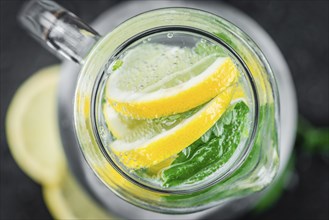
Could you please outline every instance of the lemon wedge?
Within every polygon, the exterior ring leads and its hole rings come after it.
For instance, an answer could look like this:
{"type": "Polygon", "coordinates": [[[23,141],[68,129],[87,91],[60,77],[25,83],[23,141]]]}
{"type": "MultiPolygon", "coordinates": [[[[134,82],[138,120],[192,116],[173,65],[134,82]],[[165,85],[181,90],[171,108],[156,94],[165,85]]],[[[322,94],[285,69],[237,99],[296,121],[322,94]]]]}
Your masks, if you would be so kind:
{"type": "MultiPolygon", "coordinates": [[[[110,144],[110,148],[114,153],[126,167],[134,169],[149,167],[157,164],[175,155],[191,144],[203,135],[206,131],[212,127],[225,111],[230,103],[233,95],[234,88],[232,86],[223,91],[208,103],[203,106],[195,113],[193,115],[167,130],[160,128],[158,133],[150,137],[148,135],[149,128],[145,126],[145,132],[142,132],[137,138],[135,137],[131,138],[130,135],[137,135],[134,132],[126,134],[125,138],[115,140],[110,144]]],[[[158,130],[153,128],[151,130],[153,131],[158,130]]]]}
{"type": "Polygon", "coordinates": [[[145,63],[145,66],[157,65],[157,69],[139,68],[146,61],[139,60],[140,64],[136,63],[143,55],[135,55],[137,52],[142,53],[141,49],[133,49],[122,62],[122,66],[111,74],[107,82],[106,89],[106,98],[116,111],[122,115],[137,119],[152,119],[179,113],[185,112],[209,101],[235,82],[238,72],[232,60],[228,57],[219,57],[215,54],[209,55],[205,57],[198,57],[186,49],[174,48],[169,49],[164,46],[155,46],[147,48],[153,55],[152,48],[160,48],[158,53],[167,56],[167,60],[154,57],[149,62],[156,62],[149,64],[145,63]],[[184,67],[176,69],[171,69],[170,66],[181,62],[184,67]],[[187,63],[193,63],[189,66],[185,66],[187,63]],[[166,68],[170,70],[164,71],[161,70],[166,68]],[[161,63],[162,67],[156,64],[161,63]]]}
{"type": "Polygon", "coordinates": [[[7,113],[6,122],[6,132],[10,150],[14,158],[22,170],[23,170],[34,180],[39,183],[49,185],[56,185],[60,180],[65,168],[65,161],[63,152],[60,143],[59,130],[57,126],[56,107],[56,89],[59,77],[59,66],[53,66],[41,70],[28,79],[18,90],[15,94],[11,102],[7,113]]]}

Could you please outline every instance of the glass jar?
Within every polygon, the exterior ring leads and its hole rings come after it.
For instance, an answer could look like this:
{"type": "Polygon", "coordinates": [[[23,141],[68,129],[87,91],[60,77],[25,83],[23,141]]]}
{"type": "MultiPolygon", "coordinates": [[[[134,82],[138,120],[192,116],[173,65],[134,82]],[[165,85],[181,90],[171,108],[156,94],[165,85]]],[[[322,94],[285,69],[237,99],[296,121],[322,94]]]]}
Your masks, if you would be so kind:
{"type": "MultiPolygon", "coordinates": [[[[121,198],[135,205],[152,211],[173,214],[180,214],[200,211],[245,196],[263,189],[271,183],[277,171],[279,164],[278,148],[279,112],[278,92],[274,76],[265,57],[252,40],[238,28],[229,22],[215,15],[198,10],[182,8],[173,8],[157,10],[145,13],[126,21],[104,37],[98,38],[97,33],[68,13],[58,17],[54,11],[59,11],[56,4],[52,4],[52,11],[45,16],[41,25],[46,26],[47,34],[41,38],[62,55],[83,65],[80,74],[77,86],[74,107],[74,120],[76,132],[82,151],[89,165],[104,184],[121,198]],[[103,146],[101,139],[102,133],[97,116],[97,107],[100,101],[97,97],[105,67],[110,59],[118,53],[118,48],[122,49],[139,38],[148,36],[165,30],[174,32],[178,30],[194,33],[210,38],[227,48],[243,70],[248,82],[251,92],[253,115],[252,131],[247,144],[243,146],[234,159],[224,171],[207,183],[192,189],[188,188],[183,190],[170,190],[155,188],[138,181],[117,166],[103,146]]],[[[40,38],[41,31],[33,33],[40,38]]],[[[41,9],[36,15],[41,15],[41,9]]]]}
{"type": "Polygon", "coordinates": [[[236,27],[227,21],[208,13],[190,9],[172,8],[152,11],[133,18],[122,24],[98,42],[89,55],[81,71],[76,93],[75,110],[75,122],[77,134],[84,155],[89,164],[101,180],[120,197],[133,204],[149,210],[165,213],[187,213],[200,211],[214,206],[229,200],[250,194],[263,189],[270,184],[276,173],[279,164],[278,149],[278,126],[279,116],[278,111],[279,105],[276,84],[273,74],[265,58],[252,40],[236,27]],[[181,27],[192,32],[195,30],[217,38],[216,40],[228,46],[247,71],[249,75],[250,84],[254,93],[254,126],[252,136],[250,140],[234,163],[214,181],[198,189],[189,189],[182,191],[170,191],[151,188],[136,181],[124,172],[113,162],[101,143],[95,117],[97,101],[95,90],[100,82],[104,67],[111,56],[115,55],[117,49],[129,41],[135,41],[141,33],[145,36],[161,31],[165,28],[170,31],[174,31],[181,27]]]}

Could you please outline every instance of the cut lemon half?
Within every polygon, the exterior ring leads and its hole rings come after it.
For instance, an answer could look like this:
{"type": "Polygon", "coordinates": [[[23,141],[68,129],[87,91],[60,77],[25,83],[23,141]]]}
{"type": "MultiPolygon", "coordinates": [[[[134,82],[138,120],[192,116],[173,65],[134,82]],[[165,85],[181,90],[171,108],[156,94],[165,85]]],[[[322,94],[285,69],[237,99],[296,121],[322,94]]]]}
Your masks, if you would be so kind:
{"type": "MultiPolygon", "coordinates": [[[[223,91],[212,100],[199,109],[196,113],[167,130],[162,128],[158,130],[158,133],[149,138],[148,135],[149,128],[145,126],[145,132],[142,132],[140,136],[131,138],[129,136],[130,133],[126,134],[125,139],[117,139],[110,144],[110,148],[125,166],[133,169],[150,167],[157,164],[175,155],[191,144],[199,138],[209,129],[210,129],[226,110],[231,101],[234,89],[233,86],[223,91]]],[[[157,129],[152,128],[153,131],[157,129]]],[[[134,135],[133,131],[131,134],[134,135]]]]}
{"type": "MultiPolygon", "coordinates": [[[[191,55],[186,57],[193,57],[193,64],[183,69],[179,69],[174,72],[167,71],[167,75],[162,74],[161,68],[166,69],[166,66],[148,70],[147,68],[139,70],[145,73],[136,72],[143,63],[141,60],[139,64],[129,58],[136,56],[127,54],[128,58],[123,60],[123,65],[111,74],[107,82],[106,91],[106,97],[115,110],[119,113],[126,116],[137,119],[152,119],[179,113],[185,112],[209,101],[236,81],[238,72],[232,60],[228,57],[219,57],[215,54],[204,57],[200,57],[197,61],[194,60],[196,55],[191,55]],[[130,63],[136,63],[133,69],[129,68],[132,64],[130,63]],[[158,77],[158,81],[153,79],[158,77]],[[137,79],[134,74],[138,76],[137,79]]],[[[192,53],[187,50],[172,48],[167,50],[162,48],[165,52],[161,53],[173,58],[164,61],[160,59],[156,62],[167,63],[167,69],[174,62],[179,62],[175,58],[177,51],[184,50],[178,54],[192,53]]],[[[180,62],[185,63],[186,61],[178,59],[180,62]]],[[[132,51],[130,53],[134,54],[136,52],[132,51]]]]}
{"type": "Polygon", "coordinates": [[[59,66],[53,66],[41,70],[32,76],[19,88],[11,102],[7,113],[6,122],[6,130],[7,138],[10,150],[15,160],[21,168],[33,179],[37,182],[42,184],[53,185],[59,182],[64,171],[65,161],[60,142],[59,131],[57,126],[56,105],[56,89],[59,77],[59,66]]]}
{"type": "Polygon", "coordinates": [[[60,184],[53,186],[43,186],[43,194],[45,202],[49,210],[55,219],[116,219],[109,214],[99,206],[97,204],[81,187],[75,180],[71,174],[67,171],[67,175],[64,176],[60,184]]]}

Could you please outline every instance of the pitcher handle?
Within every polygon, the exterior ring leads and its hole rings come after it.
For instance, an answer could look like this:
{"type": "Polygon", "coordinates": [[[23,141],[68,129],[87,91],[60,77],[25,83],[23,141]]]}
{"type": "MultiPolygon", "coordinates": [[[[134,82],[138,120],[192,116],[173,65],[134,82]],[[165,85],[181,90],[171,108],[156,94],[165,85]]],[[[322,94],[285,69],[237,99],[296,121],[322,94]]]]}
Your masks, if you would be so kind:
{"type": "Polygon", "coordinates": [[[22,25],[34,38],[38,40],[54,54],[60,58],[64,58],[80,64],[83,64],[86,57],[93,46],[99,40],[100,35],[88,25],[83,22],[75,15],[59,5],[55,2],[50,0],[33,0],[24,5],[18,17],[19,21],[22,25]]]}

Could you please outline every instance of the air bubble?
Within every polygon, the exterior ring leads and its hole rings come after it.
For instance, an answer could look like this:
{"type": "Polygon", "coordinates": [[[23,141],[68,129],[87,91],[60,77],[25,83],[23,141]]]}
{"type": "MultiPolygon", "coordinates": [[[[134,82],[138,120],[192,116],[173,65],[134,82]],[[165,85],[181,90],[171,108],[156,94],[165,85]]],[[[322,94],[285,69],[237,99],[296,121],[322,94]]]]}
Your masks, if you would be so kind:
{"type": "Polygon", "coordinates": [[[212,134],[211,130],[211,129],[207,131],[201,138],[201,140],[205,143],[207,143],[209,140],[211,136],[211,132],[212,134]]]}
{"type": "Polygon", "coordinates": [[[101,137],[104,137],[106,134],[105,130],[103,126],[100,126],[99,129],[99,133],[101,137]]]}
{"type": "Polygon", "coordinates": [[[168,38],[171,38],[175,35],[171,32],[169,32],[167,35],[168,38]]]}

